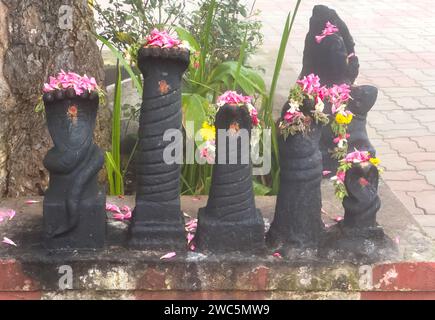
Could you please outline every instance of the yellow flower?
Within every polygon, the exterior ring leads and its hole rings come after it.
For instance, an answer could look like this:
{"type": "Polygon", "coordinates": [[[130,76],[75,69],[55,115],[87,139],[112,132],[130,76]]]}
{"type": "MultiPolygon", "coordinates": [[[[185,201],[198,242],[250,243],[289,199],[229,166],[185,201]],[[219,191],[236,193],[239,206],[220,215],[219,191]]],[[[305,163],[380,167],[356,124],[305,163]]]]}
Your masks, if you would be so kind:
{"type": "Polygon", "coordinates": [[[379,158],[371,158],[370,160],[370,164],[371,162],[374,166],[378,166],[380,163],[381,162],[379,158]]]}
{"type": "Polygon", "coordinates": [[[216,136],[216,130],[215,126],[211,125],[207,122],[204,122],[202,128],[201,130],[200,128],[200,133],[203,140],[208,141],[215,140],[216,136]]]}
{"type": "Polygon", "coordinates": [[[352,114],[344,115],[342,113],[338,113],[336,116],[336,121],[338,124],[347,125],[351,123],[353,119],[353,115],[352,114]]]}

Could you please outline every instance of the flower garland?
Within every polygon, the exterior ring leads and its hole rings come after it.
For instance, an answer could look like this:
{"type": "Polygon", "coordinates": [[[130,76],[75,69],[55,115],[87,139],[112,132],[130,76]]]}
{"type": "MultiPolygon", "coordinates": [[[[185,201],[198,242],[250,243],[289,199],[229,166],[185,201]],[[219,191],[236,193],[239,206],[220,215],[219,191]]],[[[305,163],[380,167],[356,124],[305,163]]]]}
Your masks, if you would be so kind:
{"type": "MultiPolygon", "coordinates": [[[[215,120],[215,114],[210,116],[208,120],[204,122],[200,131],[200,134],[204,142],[199,149],[200,157],[206,160],[208,164],[215,164],[216,148],[216,127],[212,124],[215,120]]],[[[252,97],[248,96],[244,96],[234,91],[227,91],[222,95],[217,98],[216,108],[216,112],[222,107],[227,104],[230,105],[236,105],[240,107],[246,106],[250,114],[252,120],[252,124],[254,128],[261,129],[260,122],[258,116],[258,112],[256,108],[252,105],[252,97]]]]}
{"type": "MultiPolygon", "coordinates": [[[[97,92],[100,99],[100,104],[105,104],[105,93],[103,89],[99,87],[94,77],[88,77],[86,74],[82,76],[76,73],[72,72],[65,72],[63,69],[56,77],[50,76],[48,82],[43,85],[43,93],[51,93],[60,90],[64,90],[73,89],[75,94],[78,96],[81,96],[86,93],[97,92]]],[[[35,110],[38,112],[44,110],[44,103],[41,96],[39,100],[38,104],[35,110]]]]}
{"type": "MultiPolygon", "coordinates": [[[[345,184],[346,173],[350,169],[355,165],[359,165],[363,166],[366,165],[371,164],[377,167],[380,163],[379,159],[375,157],[372,157],[370,153],[366,151],[359,151],[355,149],[355,151],[346,155],[340,162],[340,165],[335,176],[331,180],[333,181],[335,189],[335,193],[338,199],[343,200],[348,194],[345,184]]],[[[368,185],[368,181],[364,178],[360,178],[360,184],[364,187],[368,185]]],[[[380,169],[377,170],[381,171],[380,169]]]]}
{"type": "Polygon", "coordinates": [[[302,79],[297,81],[297,85],[291,90],[288,104],[290,108],[285,113],[279,125],[280,131],[284,138],[285,139],[298,133],[306,134],[309,130],[313,119],[317,124],[320,123],[324,125],[329,123],[328,117],[324,112],[324,100],[328,95],[328,90],[324,87],[320,87],[320,78],[314,74],[310,74],[302,79]],[[308,110],[301,110],[301,109],[307,101],[311,102],[312,107],[308,110]]]}
{"type": "Polygon", "coordinates": [[[346,84],[334,85],[328,92],[328,98],[332,106],[331,111],[334,119],[331,125],[331,129],[335,136],[336,137],[333,142],[337,145],[332,151],[331,149],[332,158],[339,160],[343,159],[348,154],[348,139],[351,137],[348,133],[348,127],[353,119],[353,114],[349,111],[347,109],[348,102],[352,99],[350,95],[351,91],[350,86],[346,84]]]}

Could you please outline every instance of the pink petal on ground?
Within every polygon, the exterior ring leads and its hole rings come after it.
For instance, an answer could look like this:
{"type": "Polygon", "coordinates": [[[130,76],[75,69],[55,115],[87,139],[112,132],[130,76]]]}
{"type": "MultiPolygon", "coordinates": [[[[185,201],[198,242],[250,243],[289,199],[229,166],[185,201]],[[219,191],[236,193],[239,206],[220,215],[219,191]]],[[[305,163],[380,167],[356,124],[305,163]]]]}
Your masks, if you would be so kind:
{"type": "Polygon", "coordinates": [[[196,249],[196,247],[193,243],[192,245],[191,243],[190,248],[191,251],[195,251],[196,249]]]}
{"type": "Polygon", "coordinates": [[[40,203],[42,201],[31,200],[27,200],[25,203],[29,205],[34,204],[40,203]]]}
{"type": "Polygon", "coordinates": [[[131,214],[132,211],[130,207],[126,205],[125,205],[120,208],[121,212],[122,212],[127,215],[127,214],[131,214]]]}
{"type": "Polygon", "coordinates": [[[164,260],[174,258],[176,256],[176,252],[173,252],[169,253],[161,257],[160,260],[164,260]]]}
{"type": "Polygon", "coordinates": [[[343,221],[344,219],[345,218],[341,216],[337,216],[334,220],[337,222],[343,221]]]}
{"type": "Polygon", "coordinates": [[[199,197],[194,197],[193,196],[192,201],[199,201],[202,199],[199,197]]]}
{"type": "Polygon", "coordinates": [[[113,215],[113,219],[121,221],[124,221],[125,219],[125,215],[121,213],[118,213],[113,215]]]}
{"type": "Polygon", "coordinates": [[[329,224],[325,224],[325,228],[327,228],[327,229],[331,227],[331,225],[329,224]]]}
{"type": "Polygon", "coordinates": [[[273,257],[277,258],[282,259],[282,255],[279,253],[277,252],[273,254],[273,257]]]}
{"type": "Polygon", "coordinates": [[[11,209],[3,209],[1,210],[0,211],[0,222],[4,221],[6,217],[8,220],[12,220],[15,217],[16,213],[17,212],[11,209]]]}
{"type": "Polygon", "coordinates": [[[398,246],[400,243],[400,238],[401,237],[397,236],[395,238],[395,242],[398,246]]]}
{"type": "Polygon", "coordinates": [[[121,211],[119,207],[113,204],[106,204],[106,211],[117,213],[121,213],[121,211]]]}
{"type": "Polygon", "coordinates": [[[6,244],[11,245],[17,247],[17,246],[13,241],[8,238],[4,237],[2,242],[6,244]]]}

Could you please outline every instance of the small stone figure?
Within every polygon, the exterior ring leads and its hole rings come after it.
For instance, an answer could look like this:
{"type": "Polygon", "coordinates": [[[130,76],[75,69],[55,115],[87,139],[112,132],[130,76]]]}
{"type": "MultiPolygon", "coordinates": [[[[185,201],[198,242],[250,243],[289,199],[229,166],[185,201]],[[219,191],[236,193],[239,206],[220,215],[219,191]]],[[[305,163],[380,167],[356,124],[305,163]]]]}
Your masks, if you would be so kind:
{"type": "Polygon", "coordinates": [[[50,173],[50,182],[48,190],[46,191],[43,205],[45,242],[46,247],[52,249],[70,249],[101,248],[105,245],[106,222],[106,214],[105,210],[106,196],[97,186],[97,177],[104,164],[104,157],[102,151],[93,143],[93,136],[99,102],[98,92],[85,92],[78,96],[73,89],[64,90],[57,90],[45,93],[43,97],[48,128],[54,144],[53,148],[49,151],[44,160],[44,165],[50,173]]]}
{"type": "MultiPolygon", "coordinates": [[[[271,247],[278,249],[286,247],[305,248],[312,248],[316,247],[324,231],[324,225],[321,218],[322,199],[321,194],[322,166],[322,156],[318,146],[321,134],[321,125],[312,122],[308,133],[299,133],[288,136],[286,140],[283,135],[279,135],[280,164],[281,168],[280,179],[280,187],[276,207],[274,220],[267,236],[267,244],[271,247]]],[[[306,107],[307,102],[301,109],[309,110],[313,107],[306,107]]],[[[287,103],[283,110],[282,119],[288,107],[287,103]]]]}
{"type": "MultiPolygon", "coordinates": [[[[136,155],[137,188],[136,203],[129,232],[129,247],[140,249],[162,249],[181,250],[186,248],[186,241],[183,216],[180,204],[180,186],[181,162],[170,164],[165,163],[164,155],[165,149],[174,141],[164,141],[164,135],[170,130],[182,131],[181,87],[182,77],[189,64],[190,56],[189,50],[175,46],[170,48],[150,47],[144,47],[139,50],[138,61],[139,67],[144,77],[143,103],[141,108],[138,149],[136,155]]],[[[177,142],[182,144],[182,140],[177,142]]]]}
{"type": "Polygon", "coordinates": [[[243,252],[260,250],[264,248],[264,222],[260,212],[255,205],[252,176],[252,167],[250,155],[250,143],[252,120],[248,108],[244,106],[224,104],[219,110],[216,116],[215,126],[218,131],[216,143],[216,163],[213,170],[212,182],[209,199],[206,207],[201,209],[199,213],[196,243],[199,250],[215,252],[224,252],[239,251],[243,252]]]}
{"type": "Polygon", "coordinates": [[[347,228],[364,230],[371,229],[376,227],[376,215],[381,206],[380,199],[378,195],[379,172],[377,167],[369,163],[366,164],[354,166],[346,172],[345,184],[348,195],[344,198],[343,203],[345,214],[343,225],[347,228]]]}
{"type": "MultiPolygon", "coordinates": [[[[364,85],[360,86],[353,86],[351,90],[351,99],[346,109],[353,113],[353,119],[348,128],[349,137],[347,137],[348,149],[349,152],[353,152],[355,149],[363,151],[369,151],[372,156],[376,156],[376,151],[369,139],[366,126],[367,126],[367,117],[368,113],[374,105],[377,99],[378,91],[376,87],[368,85],[364,85]]],[[[326,126],[323,130],[320,142],[321,150],[323,158],[323,166],[325,171],[330,171],[333,176],[338,168],[338,160],[331,157],[331,152],[337,144],[334,141],[335,137],[330,126],[326,126]]]]}
{"type": "Polygon", "coordinates": [[[341,257],[352,257],[369,261],[376,260],[376,258],[382,250],[394,250],[395,245],[385,234],[381,226],[377,224],[376,219],[377,213],[382,205],[378,195],[379,173],[378,168],[372,164],[368,162],[354,165],[347,171],[344,183],[348,194],[343,200],[343,206],[345,210],[344,220],[340,222],[329,230],[322,247],[339,250],[341,257]]]}

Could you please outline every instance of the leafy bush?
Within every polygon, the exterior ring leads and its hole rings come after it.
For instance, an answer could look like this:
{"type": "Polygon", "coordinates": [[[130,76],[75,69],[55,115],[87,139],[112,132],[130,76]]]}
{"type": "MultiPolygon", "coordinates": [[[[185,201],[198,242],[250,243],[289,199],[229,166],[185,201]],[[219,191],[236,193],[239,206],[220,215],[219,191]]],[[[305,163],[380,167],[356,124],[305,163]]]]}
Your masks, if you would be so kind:
{"type": "MultiPolygon", "coordinates": [[[[245,53],[246,57],[254,53],[262,44],[263,40],[263,36],[261,32],[262,24],[257,18],[260,12],[253,10],[255,4],[255,0],[250,9],[245,1],[235,0],[221,0],[216,2],[216,8],[215,13],[210,31],[210,63],[212,68],[217,66],[220,62],[231,60],[239,60],[240,49],[244,41],[244,36],[246,31],[247,45],[245,49],[245,53]]],[[[202,0],[200,1],[194,1],[196,4],[195,8],[190,14],[181,15],[179,23],[182,27],[189,31],[195,38],[199,39],[204,36],[205,28],[205,22],[213,0],[202,0]]]]}

